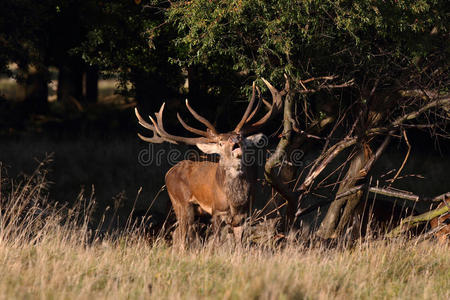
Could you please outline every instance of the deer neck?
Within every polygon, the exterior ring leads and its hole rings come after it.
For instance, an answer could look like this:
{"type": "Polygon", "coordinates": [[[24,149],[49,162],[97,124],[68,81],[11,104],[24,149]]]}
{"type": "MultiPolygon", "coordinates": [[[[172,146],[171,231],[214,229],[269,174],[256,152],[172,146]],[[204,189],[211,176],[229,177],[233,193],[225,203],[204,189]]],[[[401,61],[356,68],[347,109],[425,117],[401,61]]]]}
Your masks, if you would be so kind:
{"type": "Polygon", "coordinates": [[[219,182],[223,182],[223,188],[228,200],[230,205],[234,207],[238,207],[242,206],[246,204],[248,200],[250,192],[250,186],[248,170],[248,166],[246,166],[239,160],[234,160],[232,161],[219,161],[219,166],[217,170],[217,175],[219,182]]]}

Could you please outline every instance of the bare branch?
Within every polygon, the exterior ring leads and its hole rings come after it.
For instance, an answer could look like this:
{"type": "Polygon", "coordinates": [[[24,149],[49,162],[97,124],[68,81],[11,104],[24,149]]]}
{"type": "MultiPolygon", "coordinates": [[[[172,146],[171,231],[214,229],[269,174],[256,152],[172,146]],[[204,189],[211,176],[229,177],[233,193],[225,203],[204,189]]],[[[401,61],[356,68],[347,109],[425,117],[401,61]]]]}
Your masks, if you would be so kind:
{"type": "Polygon", "coordinates": [[[319,87],[313,89],[309,89],[304,86],[303,83],[307,82],[305,81],[300,81],[301,86],[302,84],[303,90],[297,91],[301,94],[309,94],[316,93],[322,90],[327,89],[329,90],[334,89],[349,87],[354,85],[354,79],[352,79],[348,81],[341,84],[337,84],[335,85],[331,84],[325,85],[324,84],[319,86],[319,87]]]}
{"type": "Polygon", "coordinates": [[[285,199],[290,203],[297,201],[295,196],[274,173],[274,168],[280,161],[285,153],[290,141],[292,133],[292,122],[291,124],[292,116],[292,112],[293,100],[290,93],[288,93],[285,100],[284,113],[283,128],[283,132],[281,140],[280,140],[274,153],[270,157],[267,161],[265,165],[265,178],[278,193],[285,199]]]}
{"type": "Polygon", "coordinates": [[[391,123],[389,126],[385,127],[381,127],[369,129],[367,132],[367,134],[371,135],[375,134],[379,134],[383,132],[387,131],[393,128],[401,126],[403,122],[417,118],[420,115],[430,109],[441,106],[442,107],[450,105],[450,96],[447,95],[446,97],[437,99],[433,101],[422,107],[416,111],[406,114],[400,117],[391,123]]]}
{"type": "Polygon", "coordinates": [[[308,177],[304,180],[303,184],[296,190],[300,191],[305,191],[312,183],[315,179],[336,156],[345,149],[357,143],[357,138],[348,138],[339,142],[328,149],[319,159],[321,162],[315,170],[310,173],[308,177]]]}
{"type": "Polygon", "coordinates": [[[299,83],[303,83],[304,84],[308,83],[312,81],[323,80],[327,81],[329,80],[333,80],[339,77],[335,75],[333,75],[331,76],[314,77],[304,80],[299,80],[299,83]]]}
{"type": "MultiPolygon", "coordinates": [[[[442,201],[448,197],[450,197],[450,192],[448,192],[433,198],[421,197],[417,195],[411,193],[398,191],[399,190],[393,190],[390,188],[368,187],[367,191],[373,193],[396,198],[403,199],[415,202],[438,202],[442,201]]],[[[358,185],[342,193],[336,195],[336,199],[339,199],[355,193],[367,187],[364,185],[358,185]]]]}
{"type": "Polygon", "coordinates": [[[366,174],[369,172],[373,165],[379,158],[382,154],[390,142],[392,135],[394,132],[395,131],[390,131],[383,142],[379,147],[377,150],[377,152],[369,159],[365,165],[360,171],[361,174],[366,174]]]}
{"type": "Polygon", "coordinates": [[[428,110],[435,107],[442,106],[450,105],[450,96],[445,97],[447,98],[440,98],[429,103],[418,110],[405,115],[399,118],[392,123],[392,126],[395,127],[400,125],[405,121],[417,118],[419,115],[428,110]]]}
{"type": "Polygon", "coordinates": [[[407,137],[406,132],[405,130],[402,130],[405,141],[408,147],[408,150],[402,163],[399,169],[395,175],[390,183],[390,185],[397,179],[404,167],[407,161],[411,151],[411,146],[409,142],[407,137]]]}
{"type": "Polygon", "coordinates": [[[445,205],[419,215],[415,216],[411,216],[402,220],[400,225],[388,233],[386,237],[393,237],[397,236],[413,227],[417,226],[423,223],[428,222],[437,217],[441,216],[449,211],[449,206],[445,205]]]}

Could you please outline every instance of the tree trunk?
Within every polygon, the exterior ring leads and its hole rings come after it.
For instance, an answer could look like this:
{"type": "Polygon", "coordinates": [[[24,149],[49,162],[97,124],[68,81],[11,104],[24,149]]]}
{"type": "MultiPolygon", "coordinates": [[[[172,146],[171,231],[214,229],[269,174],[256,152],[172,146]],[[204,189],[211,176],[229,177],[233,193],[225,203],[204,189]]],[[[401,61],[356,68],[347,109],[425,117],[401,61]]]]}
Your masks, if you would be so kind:
{"type": "Polygon", "coordinates": [[[98,98],[98,87],[99,73],[97,68],[88,66],[85,73],[84,72],[83,81],[83,96],[87,103],[93,103],[97,102],[98,98]]]}
{"type": "Polygon", "coordinates": [[[48,90],[49,72],[47,68],[43,66],[29,66],[24,75],[24,80],[25,102],[29,111],[33,112],[42,113],[48,110],[48,90]]]}
{"type": "Polygon", "coordinates": [[[284,108],[283,130],[281,139],[279,142],[275,151],[267,161],[265,165],[265,178],[278,193],[287,201],[286,218],[283,222],[282,226],[284,230],[288,230],[292,224],[297,206],[296,196],[289,188],[286,181],[284,179],[289,177],[293,177],[294,169],[290,168],[283,170],[287,165],[284,163],[289,162],[290,157],[287,156],[292,133],[292,116],[293,98],[289,91],[288,92],[285,99],[284,108]],[[275,168],[280,164],[284,174],[280,177],[275,174],[275,168]]]}
{"type": "MultiPolygon", "coordinates": [[[[358,191],[357,193],[350,193],[346,196],[334,200],[331,205],[317,233],[317,235],[325,239],[338,237],[344,231],[355,212],[355,209],[358,205],[361,199],[362,191],[358,191]]],[[[380,157],[390,142],[393,131],[390,131],[382,143],[378,148],[375,154],[373,154],[369,144],[365,143],[363,145],[352,159],[350,166],[345,177],[338,190],[337,195],[350,192],[361,179],[365,178],[378,158],[380,157]]]]}
{"type": "MultiPolygon", "coordinates": [[[[318,231],[317,230],[317,235],[324,239],[335,238],[340,235],[345,228],[353,214],[355,208],[361,199],[362,192],[359,192],[343,197],[332,202],[323,221],[322,222],[318,231]]],[[[358,181],[365,175],[360,172],[366,164],[369,158],[365,153],[364,149],[359,149],[355,156],[351,160],[350,166],[343,181],[340,185],[337,194],[343,193],[353,188],[358,181]]]]}
{"type": "Polygon", "coordinates": [[[70,58],[69,61],[59,67],[58,86],[57,93],[58,101],[68,104],[74,105],[78,110],[82,109],[80,103],[82,99],[82,63],[74,60],[70,61],[70,58]]]}

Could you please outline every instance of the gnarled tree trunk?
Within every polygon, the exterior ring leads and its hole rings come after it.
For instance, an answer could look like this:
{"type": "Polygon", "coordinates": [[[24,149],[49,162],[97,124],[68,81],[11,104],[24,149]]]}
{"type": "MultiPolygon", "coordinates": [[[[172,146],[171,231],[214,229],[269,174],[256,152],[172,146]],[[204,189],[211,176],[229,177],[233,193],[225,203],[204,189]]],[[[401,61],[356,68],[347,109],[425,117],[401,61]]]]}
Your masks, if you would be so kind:
{"type": "MultiPolygon", "coordinates": [[[[336,238],[344,229],[353,215],[354,210],[358,204],[363,193],[359,190],[358,192],[336,200],[332,202],[323,221],[322,222],[318,231],[317,235],[324,239],[331,238],[336,238]]],[[[353,188],[360,179],[365,176],[361,173],[369,158],[362,147],[361,147],[352,158],[349,168],[342,182],[339,187],[337,194],[343,193],[353,188]]]]}

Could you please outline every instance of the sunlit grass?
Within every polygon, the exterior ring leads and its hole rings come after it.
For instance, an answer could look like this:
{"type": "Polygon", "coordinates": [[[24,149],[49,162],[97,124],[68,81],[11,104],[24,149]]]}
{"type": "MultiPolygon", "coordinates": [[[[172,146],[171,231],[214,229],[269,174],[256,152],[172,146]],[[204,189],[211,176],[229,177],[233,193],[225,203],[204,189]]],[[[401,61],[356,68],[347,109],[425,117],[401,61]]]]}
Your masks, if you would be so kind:
{"type": "Polygon", "coordinates": [[[0,225],[0,298],[7,299],[25,298],[60,299],[220,299],[350,299],[450,299],[450,250],[448,246],[438,246],[434,241],[406,240],[383,240],[356,243],[352,248],[333,249],[320,246],[307,246],[299,241],[290,241],[282,247],[276,248],[246,245],[239,249],[229,245],[218,247],[210,243],[181,252],[173,248],[162,239],[147,236],[144,228],[129,228],[111,236],[101,236],[89,228],[90,208],[82,205],[72,210],[56,208],[45,204],[46,172],[42,169],[21,181],[2,186],[0,225]]]}

